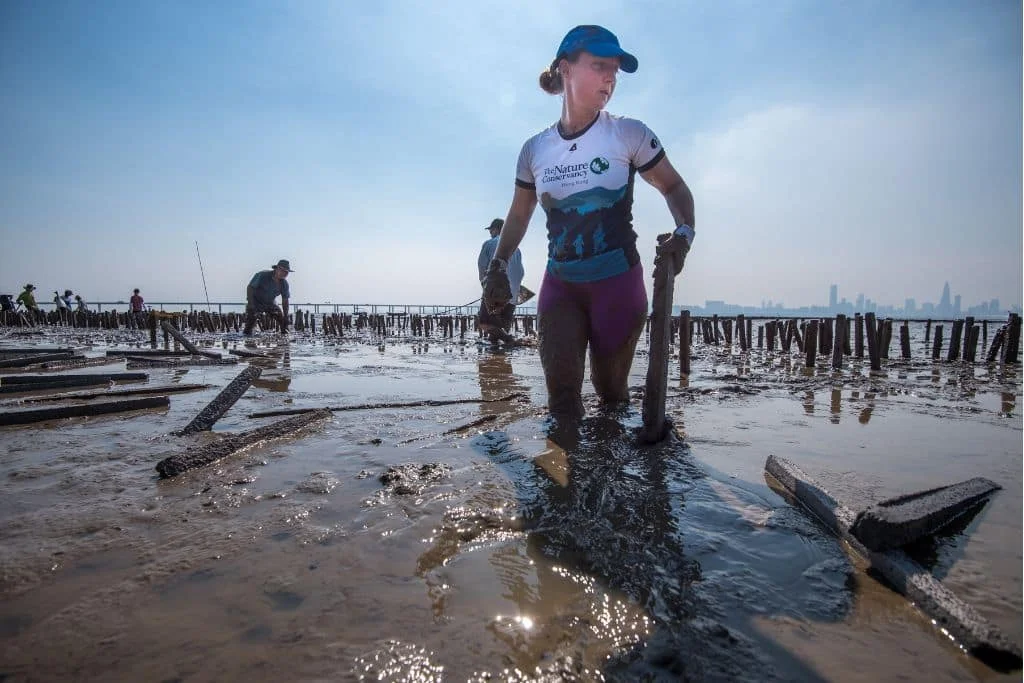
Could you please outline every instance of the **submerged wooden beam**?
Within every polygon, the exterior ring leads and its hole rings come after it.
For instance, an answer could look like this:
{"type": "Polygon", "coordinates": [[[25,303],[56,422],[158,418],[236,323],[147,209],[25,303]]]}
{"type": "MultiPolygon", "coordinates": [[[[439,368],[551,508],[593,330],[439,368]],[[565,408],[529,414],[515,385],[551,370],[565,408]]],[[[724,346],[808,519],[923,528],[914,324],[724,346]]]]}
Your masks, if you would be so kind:
{"type": "Polygon", "coordinates": [[[250,419],[304,414],[320,410],[327,410],[332,412],[366,410],[438,406],[472,403],[493,403],[507,401],[527,397],[526,393],[518,392],[494,399],[464,399],[442,400],[425,400],[403,403],[382,403],[320,408],[306,408],[286,409],[253,413],[247,415],[250,419]]]}
{"type": "Polygon", "coordinates": [[[889,584],[913,602],[943,630],[975,657],[997,670],[1008,671],[1022,668],[1021,648],[969,606],[958,598],[901,550],[872,551],[850,532],[856,518],[854,512],[839,502],[823,487],[790,461],[772,455],[766,460],[765,471],[790,496],[809,511],[867,561],[884,577],[889,584]]]}
{"type": "Polygon", "coordinates": [[[156,396],[140,398],[89,404],[0,412],[0,426],[5,426],[31,424],[48,420],[126,412],[168,406],[170,399],[166,396],[156,396]]]}
{"type": "Polygon", "coordinates": [[[162,460],[155,467],[160,476],[166,478],[173,477],[188,471],[209,465],[242,450],[259,444],[271,439],[292,436],[299,429],[331,417],[331,412],[327,410],[319,410],[292,417],[241,433],[226,436],[211,444],[180,454],[171,456],[162,460]]]}
{"type": "Polygon", "coordinates": [[[240,372],[184,429],[179,432],[180,435],[187,435],[202,431],[209,430],[218,419],[224,415],[245,392],[251,386],[252,382],[260,376],[262,369],[255,366],[249,366],[240,372]]]}

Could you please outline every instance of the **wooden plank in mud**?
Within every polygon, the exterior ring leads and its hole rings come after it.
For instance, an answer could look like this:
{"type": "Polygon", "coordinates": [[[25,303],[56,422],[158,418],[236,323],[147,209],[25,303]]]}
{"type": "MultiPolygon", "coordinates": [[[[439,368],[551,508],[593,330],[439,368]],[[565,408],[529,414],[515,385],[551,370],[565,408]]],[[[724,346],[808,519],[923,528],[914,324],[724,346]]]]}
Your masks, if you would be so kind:
{"type": "Polygon", "coordinates": [[[900,547],[924,537],[932,535],[964,514],[974,509],[1002,487],[987,479],[978,477],[951,485],[914,493],[880,502],[860,512],[851,528],[851,532],[870,550],[884,550],[900,547]]]}
{"type": "Polygon", "coordinates": [[[491,399],[463,399],[441,400],[424,400],[400,403],[389,403],[359,404],[348,406],[317,408],[305,408],[285,409],[252,413],[248,415],[250,419],[304,414],[320,410],[326,410],[334,412],[401,408],[442,406],[472,403],[495,403],[526,398],[528,394],[517,392],[499,398],[491,399]]]}
{"type": "Polygon", "coordinates": [[[262,372],[261,368],[254,366],[249,366],[238,374],[184,429],[179,432],[180,435],[187,435],[202,431],[209,430],[218,419],[224,415],[227,411],[247,390],[255,379],[259,377],[262,372]]]}
{"type": "Polygon", "coordinates": [[[10,347],[6,348],[0,348],[0,356],[23,356],[37,354],[72,353],[75,349],[68,347],[45,348],[41,347],[10,347]]]}
{"type": "Polygon", "coordinates": [[[192,356],[193,354],[188,351],[180,351],[153,349],[116,349],[106,351],[106,356],[153,356],[157,357],[192,356]]]}
{"type": "Polygon", "coordinates": [[[22,367],[49,361],[66,360],[71,359],[74,355],[72,351],[48,354],[35,354],[4,359],[0,359],[0,368],[7,368],[22,367]]]}
{"type": "Polygon", "coordinates": [[[155,467],[160,476],[166,478],[173,477],[188,471],[207,466],[242,450],[259,444],[271,439],[293,436],[299,429],[331,417],[331,411],[322,409],[312,412],[287,418],[249,431],[225,436],[215,442],[183,453],[170,456],[160,461],[155,467]]]}
{"type": "Polygon", "coordinates": [[[56,372],[66,370],[106,365],[119,363],[121,359],[106,357],[94,357],[92,358],[75,356],[65,360],[49,361],[27,366],[22,369],[24,371],[45,371],[56,372]]]}
{"type": "Polygon", "coordinates": [[[31,403],[78,400],[89,400],[100,398],[176,393],[180,393],[207,389],[213,386],[208,384],[180,384],[113,391],[95,391],[71,393],[63,393],[56,395],[52,395],[19,399],[22,403],[31,403]]]}
{"type": "Polygon", "coordinates": [[[276,356],[266,353],[246,350],[244,349],[228,349],[228,354],[249,358],[273,358],[276,356]]]}
{"type": "Polygon", "coordinates": [[[25,425],[44,421],[74,417],[94,416],[169,406],[169,400],[168,396],[155,396],[139,398],[88,404],[0,412],[0,426],[25,425]]]}
{"type": "Polygon", "coordinates": [[[900,550],[872,551],[850,532],[856,518],[855,513],[837,500],[822,486],[788,460],[771,455],[766,462],[764,471],[792,497],[870,563],[873,568],[894,588],[909,599],[942,629],[958,641],[970,653],[988,665],[1000,671],[1010,671],[1020,669],[1022,665],[1021,649],[996,627],[983,618],[973,607],[959,599],[928,572],[900,550]]]}
{"type": "Polygon", "coordinates": [[[221,353],[206,351],[201,350],[189,341],[183,334],[167,321],[161,322],[161,327],[184,347],[188,351],[194,355],[200,355],[215,358],[221,358],[221,353]]]}
{"type": "Polygon", "coordinates": [[[111,381],[136,381],[148,379],[148,374],[144,373],[108,373],[72,374],[59,376],[51,375],[22,375],[0,376],[0,386],[43,384],[56,384],[67,386],[89,385],[97,382],[104,383],[111,381]]]}

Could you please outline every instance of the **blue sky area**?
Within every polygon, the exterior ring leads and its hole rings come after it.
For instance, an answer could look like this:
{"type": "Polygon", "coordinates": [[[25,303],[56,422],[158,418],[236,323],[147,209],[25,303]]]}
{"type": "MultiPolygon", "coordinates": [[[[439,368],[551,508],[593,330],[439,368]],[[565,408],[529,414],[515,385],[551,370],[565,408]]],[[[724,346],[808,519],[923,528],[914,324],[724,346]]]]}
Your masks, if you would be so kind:
{"type": "MultiPolygon", "coordinates": [[[[475,263],[486,225],[509,208],[517,156],[524,140],[558,119],[561,101],[540,91],[536,80],[567,30],[578,23],[603,23],[640,59],[637,74],[622,74],[608,111],[641,119],[655,131],[696,197],[698,236],[675,294],[677,303],[782,301],[789,306],[825,304],[833,281],[851,301],[859,292],[883,304],[937,301],[946,280],[967,306],[998,296],[1005,307],[1022,300],[1022,4],[995,0],[905,2],[816,0],[728,1],[456,2],[10,2],[0,2],[0,223],[6,257],[0,291],[14,294],[29,280],[45,292],[69,287],[91,301],[125,299],[138,286],[149,301],[204,301],[195,243],[199,243],[211,301],[242,301],[249,276],[281,258],[291,259],[293,302],[460,304],[479,297],[475,263]]],[[[654,189],[638,181],[633,219],[649,276],[656,234],[674,228],[663,201],[654,189]]],[[[522,246],[528,287],[538,289],[546,260],[544,214],[538,208],[522,246]]]]}

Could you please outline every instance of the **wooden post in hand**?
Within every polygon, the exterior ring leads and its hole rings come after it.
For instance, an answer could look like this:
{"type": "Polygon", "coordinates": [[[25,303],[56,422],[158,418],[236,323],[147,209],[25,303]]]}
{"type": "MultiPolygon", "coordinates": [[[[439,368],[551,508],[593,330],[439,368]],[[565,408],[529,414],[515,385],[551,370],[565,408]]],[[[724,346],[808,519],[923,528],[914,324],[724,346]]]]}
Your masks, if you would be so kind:
{"type": "Polygon", "coordinates": [[[643,402],[643,426],[641,437],[645,443],[660,442],[666,434],[665,407],[668,367],[671,342],[671,314],[676,263],[681,270],[689,246],[685,239],[661,234],[656,250],[655,266],[653,275],[654,285],[649,363],[643,402]]]}

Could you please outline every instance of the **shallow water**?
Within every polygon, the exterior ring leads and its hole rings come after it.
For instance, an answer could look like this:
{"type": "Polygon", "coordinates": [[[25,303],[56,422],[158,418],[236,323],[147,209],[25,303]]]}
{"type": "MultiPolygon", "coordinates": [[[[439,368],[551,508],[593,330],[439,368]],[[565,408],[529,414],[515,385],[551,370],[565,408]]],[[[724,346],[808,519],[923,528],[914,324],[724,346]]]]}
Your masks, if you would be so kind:
{"type": "MultiPolygon", "coordinates": [[[[267,336],[262,377],[216,425],[214,432],[235,432],[271,422],[247,414],[273,409],[441,399],[523,397],[499,402],[335,412],[331,421],[171,480],[156,479],[157,460],[218,436],[173,437],[244,365],[147,370],[150,383],[210,383],[209,390],[172,395],[169,409],[0,429],[0,680],[104,679],[133,680],[477,680],[652,679],[737,680],[1008,680],[965,655],[900,596],[869,577],[832,537],[766,486],[762,466],[771,453],[793,459],[855,509],[889,496],[982,475],[1004,486],[978,515],[916,553],[949,588],[1020,643],[1022,614],[1021,387],[1019,371],[925,361],[893,362],[879,375],[851,363],[842,374],[804,368],[795,354],[738,353],[699,347],[690,379],[670,381],[668,410],[683,438],[643,449],[635,444],[639,407],[607,413],[592,404],[580,427],[551,423],[536,350],[526,347],[503,353],[456,341],[338,342],[296,337],[287,345],[267,336]],[[404,464],[408,478],[383,484],[381,474],[404,464]],[[484,416],[494,421],[446,436],[484,416]]],[[[86,337],[52,334],[44,339],[6,338],[8,346],[75,344],[91,356],[128,341],[127,333],[95,333],[86,337]]],[[[642,387],[647,356],[640,350],[630,385],[642,387]]],[[[208,336],[218,349],[240,342],[208,336]]]]}

